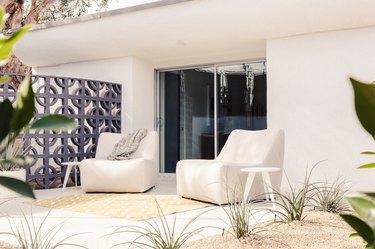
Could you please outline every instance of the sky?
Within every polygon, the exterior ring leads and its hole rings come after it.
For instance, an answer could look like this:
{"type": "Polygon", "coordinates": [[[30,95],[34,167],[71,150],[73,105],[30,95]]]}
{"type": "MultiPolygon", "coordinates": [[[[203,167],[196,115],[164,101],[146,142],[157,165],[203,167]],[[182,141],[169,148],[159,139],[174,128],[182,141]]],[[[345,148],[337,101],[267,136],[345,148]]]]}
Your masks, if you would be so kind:
{"type": "MultiPolygon", "coordinates": [[[[146,3],[161,1],[159,0],[110,0],[109,4],[108,5],[108,9],[106,10],[112,10],[127,7],[134,6],[146,3]]],[[[96,8],[91,9],[93,10],[89,10],[87,14],[91,14],[96,12],[96,8]]]]}
{"type": "Polygon", "coordinates": [[[109,10],[111,10],[121,8],[138,5],[146,3],[160,1],[158,0],[111,0],[111,1],[109,4],[109,10]]]}

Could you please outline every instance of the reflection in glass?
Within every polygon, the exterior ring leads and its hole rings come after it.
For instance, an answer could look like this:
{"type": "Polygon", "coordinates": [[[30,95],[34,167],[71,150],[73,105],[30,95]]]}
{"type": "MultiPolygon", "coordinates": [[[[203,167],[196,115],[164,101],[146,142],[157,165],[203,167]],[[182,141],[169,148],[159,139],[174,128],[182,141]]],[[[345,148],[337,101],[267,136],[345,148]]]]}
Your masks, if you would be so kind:
{"type": "Polygon", "coordinates": [[[225,143],[230,132],[235,129],[256,130],[267,128],[266,117],[266,74],[265,63],[261,63],[243,64],[217,67],[218,80],[220,83],[220,87],[218,87],[219,95],[220,97],[218,101],[218,132],[217,136],[218,154],[225,143]]]}

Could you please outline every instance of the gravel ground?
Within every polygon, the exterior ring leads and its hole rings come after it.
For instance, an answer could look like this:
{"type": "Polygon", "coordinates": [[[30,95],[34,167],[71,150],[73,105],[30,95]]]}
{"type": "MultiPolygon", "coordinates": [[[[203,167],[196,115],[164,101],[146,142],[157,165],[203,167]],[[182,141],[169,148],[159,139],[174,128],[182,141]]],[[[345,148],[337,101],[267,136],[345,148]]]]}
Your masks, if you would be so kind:
{"type": "Polygon", "coordinates": [[[20,249],[20,247],[18,247],[14,245],[13,245],[0,241],[0,249],[20,249]]]}
{"type": "Polygon", "coordinates": [[[332,249],[336,248],[345,249],[357,249],[365,247],[360,238],[348,238],[352,230],[339,216],[339,215],[321,212],[310,212],[303,221],[297,221],[289,224],[277,223],[263,223],[254,227],[254,234],[243,240],[237,240],[233,235],[229,234],[222,236],[214,236],[191,242],[185,245],[183,249],[193,249],[197,248],[204,249],[208,248],[213,249],[245,249],[256,248],[260,249],[271,248],[316,249],[332,249]]]}
{"type": "MultiPolygon", "coordinates": [[[[349,238],[349,234],[353,231],[339,216],[339,215],[321,212],[309,212],[306,218],[302,221],[298,221],[287,224],[270,222],[258,224],[252,228],[252,234],[248,238],[240,240],[236,239],[233,235],[227,234],[223,236],[219,235],[202,239],[185,244],[182,248],[187,249],[251,249],[255,248],[260,249],[275,249],[273,248],[284,249],[288,248],[297,249],[333,249],[337,248],[344,249],[357,249],[365,247],[360,238],[349,238]]],[[[0,241],[0,249],[19,249],[19,247],[5,243],[0,241]]]]}

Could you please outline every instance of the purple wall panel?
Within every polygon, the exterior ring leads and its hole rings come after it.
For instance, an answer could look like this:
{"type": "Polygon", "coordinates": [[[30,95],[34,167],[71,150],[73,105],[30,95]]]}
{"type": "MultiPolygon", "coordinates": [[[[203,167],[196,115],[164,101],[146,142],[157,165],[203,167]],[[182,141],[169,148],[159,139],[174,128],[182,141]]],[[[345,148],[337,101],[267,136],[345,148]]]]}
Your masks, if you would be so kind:
{"type": "MultiPolygon", "coordinates": [[[[63,114],[72,118],[78,122],[78,127],[70,132],[57,133],[46,131],[29,131],[24,137],[26,145],[30,144],[32,147],[31,153],[35,160],[33,164],[26,166],[28,168],[27,181],[34,181],[42,188],[48,188],[59,186],[59,182],[63,180],[66,168],[60,164],[67,161],[80,160],[87,158],[95,157],[96,146],[99,134],[102,132],[110,132],[121,133],[121,84],[92,80],[61,77],[35,75],[31,77],[33,84],[33,88],[36,95],[36,112],[35,117],[38,118],[46,114],[54,113],[63,114]]],[[[11,75],[13,83],[9,82],[0,86],[0,102],[8,97],[13,103],[15,99],[16,89],[15,84],[19,84],[25,76],[21,75],[11,75]]]]}

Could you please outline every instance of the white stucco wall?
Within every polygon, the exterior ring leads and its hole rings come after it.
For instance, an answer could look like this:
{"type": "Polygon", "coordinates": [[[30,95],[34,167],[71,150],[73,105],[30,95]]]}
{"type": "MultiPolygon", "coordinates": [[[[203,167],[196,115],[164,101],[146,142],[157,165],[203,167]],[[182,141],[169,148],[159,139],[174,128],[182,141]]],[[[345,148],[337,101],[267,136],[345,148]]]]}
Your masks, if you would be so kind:
{"type": "Polygon", "coordinates": [[[131,118],[132,129],[141,128],[146,128],[150,130],[154,130],[155,112],[156,91],[155,90],[154,67],[148,63],[142,60],[136,59],[133,56],[133,76],[132,107],[132,120],[131,118]]]}
{"type": "MultiPolygon", "coordinates": [[[[375,157],[360,155],[360,151],[375,150],[375,143],[367,133],[363,131],[355,115],[353,101],[353,92],[348,79],[350,75],[369,82],[375,79],[375,28],[361,29],[322,33],[271,40],[267,41],[268,105],[268,128],[284,128],[286,135],[285,169],[292,182],[302,180],[307,165],[311,166],[319,161],[324,160],[313,175],[314,180],[333,179],[340,176],[348,180],[355,190],[375,190],[374,180],[375,170],[357,170],[357,166],[370,161],[375,161],[375,157]]],[[[41,74],[94,79],[121,83],[123,87],[122,122],[123,132],[143,127],[154,130],[155,104],[154,66],[147,62],[135,57],[120,58],[67,64],[51,67],[35,68],[36,73],[41,74]]],[[[284,188],[287,182],[283,180],[284,188]]]]}
{"type": "Polygon", "coordinates": [[[35,74],[83,78],[90,79],[100,80],[122,84],[122,132],[125,133],[138,128],[146,128],[150,130],[154,130],[154,103],[155,99],[154,86],[154,68],[146,62],[134,57],[127,57],[125,58],[111,59],[85,62],[73,63],[50,67],[46,67],[34,68],[35,74]]]}
{"type": "MultiPolygon", "coordinates": [[[[375,142],[361,127],[355,115],[353,100],[353,92],[349,79],[349,75],[368,82],[375,80],[375,28],[362,29],[323,33],[271,40],[267,42],[268,102],[268,128],[284,128],[286,135],[285,169],[292,182],[303,179],[306,165],[312,165],[321,160],[325,160],[314,173],[313,180],[333,179],[338,175],[348,180],[355,190],[375,190],[375,170],[360,170],[355,167],[367,162],[375,161],[375,157],[360,155],[362,151],[375,150],[375,142]]],[[[283,186],[287,186],[284,181],[283,186]]]]}

